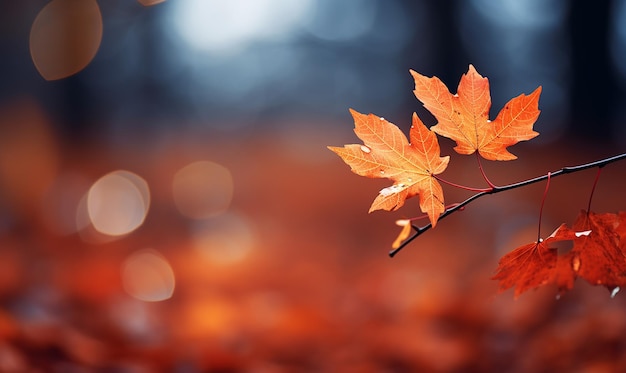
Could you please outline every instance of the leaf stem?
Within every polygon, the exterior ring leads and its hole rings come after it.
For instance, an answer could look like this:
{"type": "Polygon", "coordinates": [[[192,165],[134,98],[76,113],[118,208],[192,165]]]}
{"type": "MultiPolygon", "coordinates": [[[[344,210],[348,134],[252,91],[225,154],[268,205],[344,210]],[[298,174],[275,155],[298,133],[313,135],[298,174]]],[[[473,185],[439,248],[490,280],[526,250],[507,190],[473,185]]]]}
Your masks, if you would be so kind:
{"type": "Polygon", "coordinates": [[[470,187],[454,183],[441,178],[437,175],[432,175],[435,179],[443,183],[460,189],[477,192],[487,192],[491,190],[493,188],[478,188],[470,187]]]}
{"type": "MultiPolygon", "coordinates": [[[[549,178],[553,178],[564,174],[568,174],[577,172],[596,167],[603,167],[611,163],[626,159],[626,152],[618,155],[588,163],[569,167],[564,167],[556,171],[540,176],[515,183],[502,186],[495,186],[489,190],[481,191],[473,195],[451,208],[446,209],[439,219],[440,220],[460,209],[477,199],[488,194],[494,194],[540,182],[549,178]]],[[[415,227],[416,232],[405,240],[399,247],[389,252],[389,256],[393,257],[407,245],[422,234],[432,228],[432,224],[430,223],[422,227],[415,227]]]]}
{"type": "Polygon", "coordinates": [[[491,189],[495,189],[496,187],[496,185],[491,182],[484,171],[481,160],[481,158],[478,152],[475,152],[476,157],[479,168],[482,175],[484,179],[491,189]]]}
{"type": "Polygon", "coordinates": [[[541,229],[542,213],[545,202],[547,195],[549,189],[551,176],[551,172],[547,172],[547,180],[546,185],[542,199],[540,207],[538,223],[537,243],[539,243],[541,239],[541,229]]]}
{"type": "Polygon", "coordinates": [[[587,210],[587,216],[591,210],[591,206],[592,200],[596,186],[599,180],[601,172],[603,167],[601,165],[598,169],[593,185],[591,191],[588,203],[587,210]]]}

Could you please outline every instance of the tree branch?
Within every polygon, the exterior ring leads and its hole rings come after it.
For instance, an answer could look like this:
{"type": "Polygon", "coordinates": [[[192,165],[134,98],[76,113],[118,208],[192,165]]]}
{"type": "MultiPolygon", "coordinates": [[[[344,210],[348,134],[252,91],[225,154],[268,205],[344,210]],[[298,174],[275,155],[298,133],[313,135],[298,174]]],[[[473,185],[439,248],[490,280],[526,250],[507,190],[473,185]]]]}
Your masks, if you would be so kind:
{"type": "MultiPolygon", "coordinates": [[[[440,215],[439,220],[441,220],[447,216],[464,207],[475,200],[483,196],[490,194],[494,194],[540,182],[549,178],[553,178],[565,174],[569,174],[596,167],[601,168],[611,163],[626,159],[626,152],[618,155],[593,162],[571,167],[564,167],[559,170],[541,176],[515,183],[502,186],[494,186],[493,188],[475,194],[451,208],[447,209],[444,213],[440,215]]],[[[430,223],[422,227],[413,226],[416,232],[405,240],[399,247],[389,252],[389,256],[393,257],[407,245],[422,234],[432,228],[432,224],[430,223]]]]}

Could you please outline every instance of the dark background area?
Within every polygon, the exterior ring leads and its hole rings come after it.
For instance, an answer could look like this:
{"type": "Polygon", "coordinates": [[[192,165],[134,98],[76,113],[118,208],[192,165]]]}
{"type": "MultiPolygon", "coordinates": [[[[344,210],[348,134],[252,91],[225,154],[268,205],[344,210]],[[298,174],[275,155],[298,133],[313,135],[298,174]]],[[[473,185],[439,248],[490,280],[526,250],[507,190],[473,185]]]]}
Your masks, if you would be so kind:
{"type": "MultiPolygon", "coordinates": [[[[386,254],[399,230],[394,220],[419,215],[417,201],[411,199],[400,211],[366,214],[373,199],[390,182],[356,177],[326,146],[357,142],[348,108],[378,114],[407,131],[414,110],[431,126],[435,120],[414,97],[410,69],[443,79],[453,93],[470,63],[491,82],[492,119],[509,99],[543,85],[536,139],[509,148],[519,159],[513,162],[484,162],[485,170],[495,184],[503,185],[623,152],[626,142],[624,100],[626,76],[626,1],[570,2],[563,0],[473,0],[469,1],[331,0],[168,0],[148,7],[149,0],[85,0],[98,7],[104,29],[95,57],[74,76],[46,81],[31,58],[30,29],[46,5],[82,0],[0,1],[0,334],[0,372],[49,372],[481,372],[626,371],[626,301],[621,291],[612,299],[606,289],[577,280],[574,289],[555,300],[556,287],[548,285],[514,300],[511,290],[498,295],[497,283],[490,280],[500,256],[536,239],[539,208],[545,186],[538,184],[487,197],[450,216],[391,259],[386,254]]],[[[587,207],[595,173],[594,169],[553,179],[543,209],[541,232],[543,237],[587,207]]],[[[595,212],[619,212],[625,205],[623,161],[604,168],[591,205],[595,212]]],[[[452,158],[442,178],[480,188],[484,183],[473,158],[454,154],[451,140],[441,140],[442,154],[452,158]]],[[[444,186],[447,204],[465,200],[469,192],[444,186]]]]}
{"type": "Polygon", "coordinates": [[[278,118],[347,118],[347,107],[393,115],[397,123],[407,122],[407,114],[420,108],[410,93],[409,67],[429,75],[436,75],[453,88],[470,63],[492,80],[494,107],[501,107],[505,99],[543,85],[541,130],[552,140],[565,134],[601,141],[623,139],[622,124],[626,115],[614,104],[623,100],[625,55],[624,4],[620,0],[589,4],[560,1],[503,2],[487,1],[391,1],[363,0],[338,5],[331,1],[300,1],[288,6],[279,1],[266,1],[254,6],[266,9],[262,13],[243,1],[219,8],[211,2],[192,1],[166,2],[148,8],[134,1],[111,0],[100,4],[104,28],[102,43],[94,61],[78,75],[49,83],[40,78],[29,61],[28,36],[31,23],[46,1],[2,2],[1,66],[2,97],[5,102],[19,95],[33,95],[45,104],[62,136],[79,139],[96,134],[115,138],[120,131],[175,131],[195,124],[211,130],[228,131],[224,118],[254,130],[265,130],[278,118]],[[199,4],[195,17],[189,18],[190,9],[199,4]],[[250,18],[246,12],[267,15],[250,18]]]}

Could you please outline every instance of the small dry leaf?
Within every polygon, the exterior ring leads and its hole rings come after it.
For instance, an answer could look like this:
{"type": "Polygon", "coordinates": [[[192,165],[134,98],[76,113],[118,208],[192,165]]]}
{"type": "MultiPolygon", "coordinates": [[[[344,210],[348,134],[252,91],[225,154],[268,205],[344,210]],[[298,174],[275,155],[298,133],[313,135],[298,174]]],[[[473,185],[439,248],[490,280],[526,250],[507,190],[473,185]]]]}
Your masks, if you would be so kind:
{"type": "Polygon", "coordinates": [[[399,248],[403,241],[407,239],[409,237],[411,230],[412,229],[410,220],[406,219],[401,219],[403,220],[398,220],[396,221],[396,225],[403,227],[402,228],[401,232],[399,234],[396,239],[392,244],[392,248],[395,249],[399,248]]]}

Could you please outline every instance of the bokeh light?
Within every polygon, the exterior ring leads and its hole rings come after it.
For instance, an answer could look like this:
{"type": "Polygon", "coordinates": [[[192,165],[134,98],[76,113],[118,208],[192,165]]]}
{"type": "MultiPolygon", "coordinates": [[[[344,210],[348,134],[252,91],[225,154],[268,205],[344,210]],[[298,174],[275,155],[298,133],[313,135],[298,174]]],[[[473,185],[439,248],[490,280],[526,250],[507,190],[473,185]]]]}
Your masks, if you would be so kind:
{"type": "Polygon", "coordinates": [[[178,1],[174,10],[174,27],[180,34],[183,40],[196,50],[205,51],[221,54],[230,54],[239,51],[254,42],[277,39],[287,37],[306,14],[313,2],[309,0],[267,0],[249,1],[243,0],[223,1],[201,0],[178,1]]]}
{"type": "Polygon", "coordinates": [[[173,197],[176,205],[180,213],[187,217],[195,219],[202,219],[221,214],[228,209],[233,196],[233,179],[231,173],[226,167],[211,161],[198,161],[185,166],[176,173],[173,180],[173,197]]]}
{"type": "Polygon", "coordinates": [[[349,41],[363,36],[370,32],[373,27],[377,9],[377,2],[373,0],[360,0],[345,2],[339,2],[331,0],[315,1],[315,8],[308,20],[306,24],[306,30],[319,39],[330,41],[349,41]]]}
{"type": "Polygon", "coordinates": [[[102,37],[103,23],[97,0],[52,0],[39,12],[32,25],[30,35],[30,50],[33,62],[41,75],[47,80],[55,80],[67,77],[80,71],[91,62],[99,48],[102,37]]]}
{"type": "Polygon", "coordinates": [[[255,239],[253,229],[250,222],[242,213],[230,212],[220,216],[197,222],[192,233],[192,237],[193,247],[204,255],[209,261],[219,264],[227,264],[239,262],[247,257],[252,251],[255,245],[255,239]]]}
{"type": "Polygon", "coordinates": [[[118,236],[130,233],[142,224],[148,212],[150,201],[149,189],[145,180],[135,174],[125,171],[114,171],[104,176],[94,183],[88,192],[87,201],[87,208],[91,222],[97,231],[112,236],[118,236]]]}
{"type": "Polygon", "coordinates": [[[153,302],[162,301],[170,298],[173,294],[175,287],[175,277],[174,272],[166,258],[165,258],[155,250],[148,249],[138,251],[130,255],[122,264],[122,283],[125,291],[131,296],[139,300],[153,302]]]}

